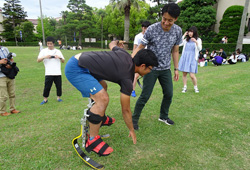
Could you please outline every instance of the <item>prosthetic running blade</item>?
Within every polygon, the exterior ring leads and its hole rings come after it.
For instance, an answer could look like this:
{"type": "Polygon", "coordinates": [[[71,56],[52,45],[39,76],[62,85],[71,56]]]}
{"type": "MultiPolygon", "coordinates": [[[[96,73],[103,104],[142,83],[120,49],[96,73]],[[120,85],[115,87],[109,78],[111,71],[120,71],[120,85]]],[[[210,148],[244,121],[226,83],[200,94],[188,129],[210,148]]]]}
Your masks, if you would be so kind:
{"type": "Polygon", "coordinates": [[[96,162],[90,158],[83,152],[78,143],[77,139],[81,137],[82,135],[82,127],[81,130],[81,134],[72,140],[72,144],[79,157],[88,165],[92,168],[95,169],[100,170],[104,169],[104,166],[96,162]]]}

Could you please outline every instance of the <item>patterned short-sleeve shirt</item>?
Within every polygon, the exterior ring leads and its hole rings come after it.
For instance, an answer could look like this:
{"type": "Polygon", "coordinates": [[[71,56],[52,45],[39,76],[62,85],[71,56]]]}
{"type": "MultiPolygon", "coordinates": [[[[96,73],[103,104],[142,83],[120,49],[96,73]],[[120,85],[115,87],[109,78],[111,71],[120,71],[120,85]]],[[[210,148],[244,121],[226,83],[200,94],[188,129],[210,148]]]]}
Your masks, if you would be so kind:
{"type": "Polygon", "coordinates": [[[165,31],[162,29],[161,22],[158,22],[154,24],[150,26],[149,26],[144,35],[142,41],[141,40],[142,45],[147,46],[147,48],[153,51],[157,57],[158,59],[159,65],[158,67],[154,67],[154,70],[163,70],[170,69],[171,63],[171,54],[172,48],[176,45],[180,45],[182,42],[182,32],[181,28],[177,25],[175,24],[174,23],[169,31],[165,31]]]}

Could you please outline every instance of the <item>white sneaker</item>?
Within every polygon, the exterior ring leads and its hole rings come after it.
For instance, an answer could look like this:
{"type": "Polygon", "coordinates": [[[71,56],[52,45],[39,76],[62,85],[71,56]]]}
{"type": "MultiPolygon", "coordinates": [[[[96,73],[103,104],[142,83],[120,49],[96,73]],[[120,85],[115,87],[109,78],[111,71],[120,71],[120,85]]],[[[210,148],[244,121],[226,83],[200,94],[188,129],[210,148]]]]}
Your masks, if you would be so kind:
{"type": "Polygon", "coordinates": [[[193,89],[195,90],[195,93],[199,93],[199,92],[198,88],[193,89]]]}
{"type": "Polygon", "coordinates": [[[183,88],[182,91],[182,93],[186,93],[187,89],[188,88],[183,88]]]}

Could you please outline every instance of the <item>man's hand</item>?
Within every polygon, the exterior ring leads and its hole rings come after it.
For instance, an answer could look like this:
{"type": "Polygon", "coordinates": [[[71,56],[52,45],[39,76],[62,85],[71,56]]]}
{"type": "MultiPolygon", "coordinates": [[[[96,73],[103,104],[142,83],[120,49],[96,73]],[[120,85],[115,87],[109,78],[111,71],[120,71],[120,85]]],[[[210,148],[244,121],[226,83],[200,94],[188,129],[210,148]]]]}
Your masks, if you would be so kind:
{"type": "Polygon", "coordinates": [[[12,65],[11,67],[8,63],[5,67],[8,69],[11,69],[12,67],[12,65]]]}
{"type": "Polygon", "coordinates": [[[56,55],[54,55],[56,59],[60,59],[60,56],[56,55]]]}
{"type": "Polygon", "coordinates": [[[136,135],[134,130],[129,132],[129,137],[132,137],[133,143],[134,144],[136,144],[137,140],[136,139],[136,135]]]}
{"type": "Polygon", "coordinates": [[[174,73],[175,74],[174,77],[174,81],[178,81],[179,79],[179,74],[178,70],[175,70],[174,73]]]}
{"type": "Polygon", "coordinates": [[[7,59],[5,58],[0,60],[0,64],[7,64],[7,59]]]}
{"type": "Polygon", "coordinates": [[[120,48],[124,48],[124,45],[125,41],[120,41],[122,40],[118,41],[117,46],[120,48]]]}

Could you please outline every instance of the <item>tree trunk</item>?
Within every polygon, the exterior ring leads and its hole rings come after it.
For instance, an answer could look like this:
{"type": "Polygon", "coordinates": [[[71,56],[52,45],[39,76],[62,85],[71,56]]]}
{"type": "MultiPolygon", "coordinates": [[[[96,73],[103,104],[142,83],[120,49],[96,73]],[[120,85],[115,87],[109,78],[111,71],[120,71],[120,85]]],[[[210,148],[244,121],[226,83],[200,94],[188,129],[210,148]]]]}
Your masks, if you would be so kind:
{"type": "Polygon", "coordinates": [[[243,12],[241,20],[241,24],[238,37],[236,49],[237,49],[239,48],[242,52],[243,40],[244,33],[246,22],[246,16],[248,11],[249,1],[250,0],[246,0],[245,2],[245,6],[243,12]]]}
{"type": "MultiPolygon", "coordinates": [[[[130,19],[129,21],[130,15],[130,6],[126,6],[124,10],[125,10],[125,14],[124,27],[124,41],[126,41],[126,43],[129,43],[129,31],[130,19]]],[[[128,47],[128,44],[124,44],[124,47],[127,51],[128,47]]]]}
{"type": "Polygon", "coordinates": [[[79,45],[82,46],[82,30],[80,30],[79,33],[79,45]]]}

